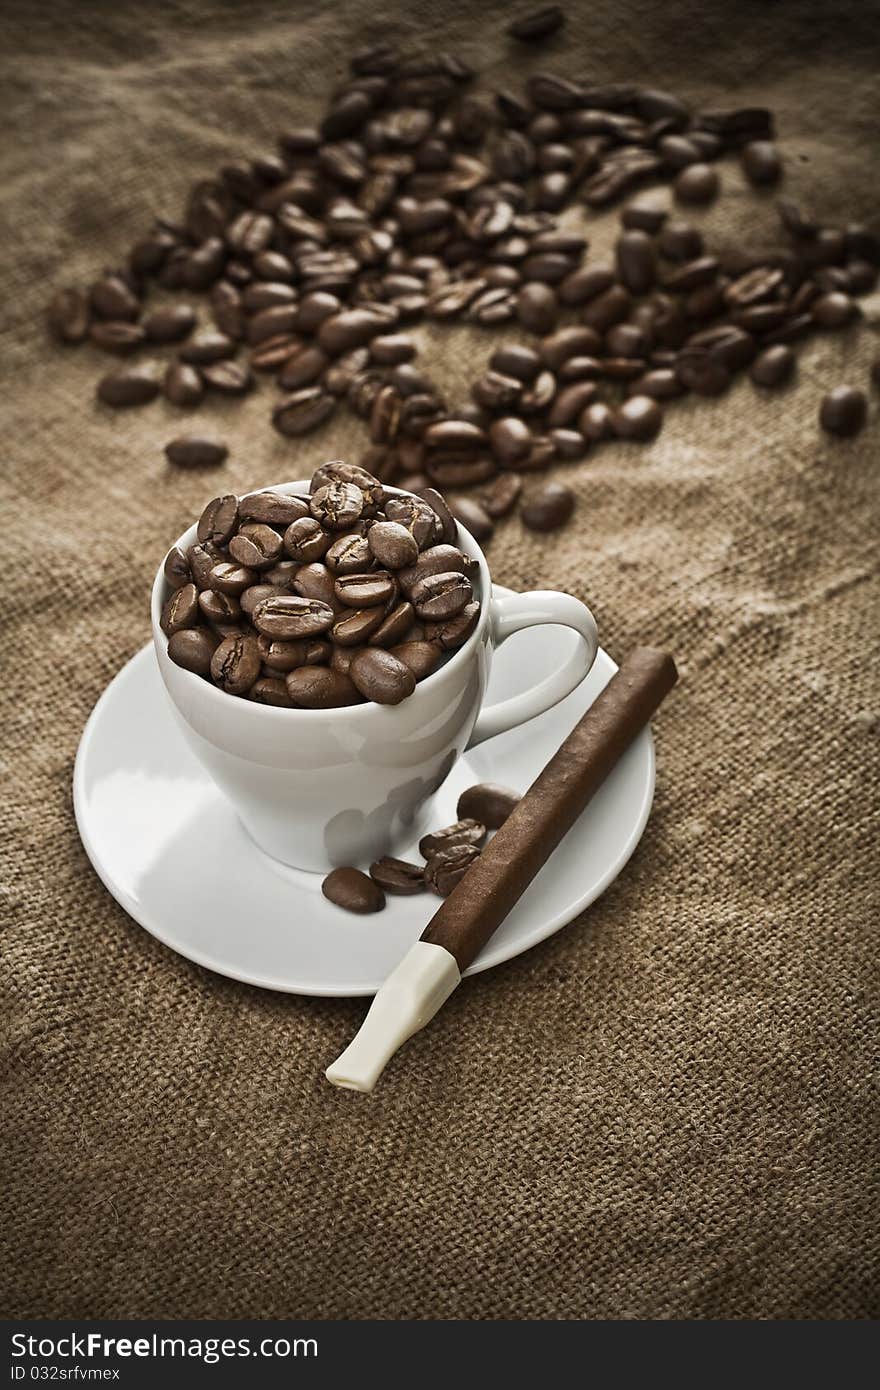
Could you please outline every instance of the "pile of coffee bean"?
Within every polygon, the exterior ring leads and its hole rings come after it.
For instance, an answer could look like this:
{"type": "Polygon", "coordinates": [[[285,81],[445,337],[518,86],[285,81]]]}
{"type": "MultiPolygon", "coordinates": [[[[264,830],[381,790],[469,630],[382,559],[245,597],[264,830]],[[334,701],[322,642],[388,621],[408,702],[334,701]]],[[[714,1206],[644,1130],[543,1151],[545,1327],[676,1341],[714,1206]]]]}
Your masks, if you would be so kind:
{"type": "Polygon", "coordinates": [[[386,894],[410,895],[429,890],[445,899],[479,856],[488,832],[501,826],[521,799],[518,793],[497,784],[475,784],[462,793],[457,803],[457,822],[423,836],[419,843],[419,851],[426,863],[420,865],[386,855],[370,865],[369,875],[351,866],[338,867],[325,877],[321,891],[333,903],[349,911],[361,913],[375,912],[385,906],[386,894]]]}
{"type": "MultiPolygon", "coordinates": [[[[171,360],[123,365],[100,380],[98,399],[114,408],[143,404],[160,394],[181,410],[250,391],[260,376],[278,385],[270,417],[279,433],[295,439],[331,419],[344,403],[368,425],[370,442],[360,463],[377,477],[414,491],[431,485],[447,493],[452,511],[485,543],[497,518],[519,507],[523,475],[584,456],[604,441],[650,442],[662,428],[665,404],[689,394],[717,397],[744,368],[761,390],[783,386],[793,374],[795,345],[817,329],[844,329],[860,314],[854,297],[872,290],[880,263],[880,238],[865,226],[824,226],[785,198],[777,205],[788,245],[772,252],[739,247],[714,255],[696,226],[641,195],[624,205],[613,259],[586,263],[587,237],[557,224],[557,214],[574,202],[596,214],[649,183],[666,182],[681,205],[704,205],[719,195],[719,159],[734,156],[751,184],[765,191],[783,176],[771,111],[759,106],[694,113],[674,95],[633,84],[581,82],[540,71],[527,78],[525,93],[470,91],[475,74],[461,58],[440,52],[410,59],[381,44],[356,53],[319,126],[282,131],[276,151],[229,163],[193,186],[180,218],[160,217],[118,269],[108,270],[85,292],[62,288],[50,305],[50,326],[62,343],[86,341],[121,357],[168,345],[171,360]],[[471,401],[454,405],[415,363],[416,344],[406,329],[423,320],[514,330],[527,341],[501,344],[473,383],[471,401]],[[212,325],[201,326],[190,296],[208,294],[212,325]],[[186,299],[147,307],[152,286],[186,299]]],[[[539,531],[567,521],[574,498],[525,497],[521,520],[539,531]]],[[[565,16],[554,5],[512,22],[510,36],[530,44],[557,32],[565,16]]],[[[838,433],[859,428],[865,411],[832,403],[822,410],[822,425],[838,433]]],[[[175,463],[219,462],[223,449],[194,450],[174,441],[167,454],[175,463]]]]}
{"type": "Polygon", "coordinates": [[[160,616],[170,658],[180,666],[211,681],[228,694],[279,707],[323,709],[363,703],[398,704],[475,630],[481,605],[474,588],[477,566],[457,545],[459,527],[438,493],[428,487],[418,496],[388,495],[380,480],[356,466],[333,460],[317,468],[307,497],[264,491],[244,497],[218,496],[207,504],[198,523],[196,542],[185,551],[174,546],[164,561],[164,574],[171,591],[160,616]]]}

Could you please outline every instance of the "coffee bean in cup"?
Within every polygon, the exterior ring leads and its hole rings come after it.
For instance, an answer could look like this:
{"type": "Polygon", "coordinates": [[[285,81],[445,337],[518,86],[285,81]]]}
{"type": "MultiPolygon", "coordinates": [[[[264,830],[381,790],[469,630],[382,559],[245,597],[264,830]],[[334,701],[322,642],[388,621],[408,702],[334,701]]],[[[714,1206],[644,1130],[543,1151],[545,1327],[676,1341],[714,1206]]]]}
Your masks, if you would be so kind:
{"type": "MultiPolygon", "coordinates": [[[[367,702],[396,706],[472,635],[482,605],[475,584],[479,568],[458,545],[458,527],[439,492],[427,488],[425,499],[386,492],[381,481],[360,467],[334,461],[317,468],[307,497],[264,491],[241,498],[226,493],[210,500],[199,518],[196,541],[186,552],[174,546],[162,566],[168,588],[160,619],[172,661],[230,695],[281,708],[332,709],[367,702]]],[[[205,440],[184,443],[199,452],[205,440]]]]}

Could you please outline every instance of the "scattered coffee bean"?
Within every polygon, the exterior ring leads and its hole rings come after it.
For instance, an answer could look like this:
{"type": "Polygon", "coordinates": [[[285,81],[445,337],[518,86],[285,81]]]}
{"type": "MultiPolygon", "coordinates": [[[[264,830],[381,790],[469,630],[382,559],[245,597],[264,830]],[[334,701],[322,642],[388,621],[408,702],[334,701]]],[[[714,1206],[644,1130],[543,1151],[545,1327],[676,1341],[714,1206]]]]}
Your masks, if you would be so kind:
{"type": "Polygon", "coordinates": [[[673,188],[675,195],[680,201],[697,204],[705,204],[714,200],[719,193],[720,181],[716,170],[709,165],[700,163],[694,163],[683,169],[674,180],[673,188]]]}
{"type": "Polygon", "coordinates": [[[776,145],[770,141],[753,141],[744,146],[741,153],[742,166],[747,177],[753,184],[760,185],[777,183],[782,173],[782,163],[776,145]]]}
{"type": "Polygon", "coordinates": [[[379,911],[385,906],[385,895],[378,883],[358,869],[350,867],[340,867],[331,871],[322,881],[322,893],[331,902],[347,911],[363,914],[379,911]]]}
{"type": "Polygon", "coordinates": [[[821,426],[826,432],[842,437],[849,437],[859,432],[865,424],[867,413],[867,400],[864,392],[858,388],[843,385],[835,388],[824,396],[821,403],[819,417],[821,426]]]}
{"type": "Polygon", "coordinates": [[[468,869],[480,856],[480,850],[470,844],[459,844],[451,848],[437,853],[427,863],[424,872],[426,884],[441,897],[446,897],[463,878],[468,869]]]}
{"type": "Polygon", "coordinates": [[[166,371],[162,386],[163,394],[170,403],[184,409],[194,408],[202,401],[205,391],[202,376],[196,368],[182,363],[170,363],[166,371]]]}
{"type": "Polygon", "coordinates": [[[98,383],[97,392],[98,398],[104,403],[115,408],[125,408],[140,405],[153,400],[159,394],[160,382],[154,369],[144,366],[119,369],[105,376],[98,383]]]}
{"type": "Polygon", "coordinates": [[[643,441],[653,440],[659,432],[663,422],[663,412],[656,400],[646,395],[633,395],[624,402],[614,416],[614,429],[621,438],[643,441]]]}
{"type": "Polygon", "coordinates": [[[547,482],[532,491],[524,500],[520,509],[520,514],[524,524],[531,530],[541,532],[555,530],[566,524],[571,517],[575,506],[575,496],[571,489],[559,482],[547,482]]]}
{"type": "Polygon", "coordinates": [[[228,447],[219,440],[196,436],[181,436],[168,443],[165,447],[165,453],[170,463],[179,467],[190,468],[213,467],[223,463],[228,455],[228,447]]]}
{"type": "Polygon", "coordinates": [[[370,877],[387,893],[395,895],[412,895],[426,890],[423,867],[389,856],[384,856],[370,865],[370,877]]]}
{"type": "Polygon", "coordinates": [[[503,824],[520,800],[520,794],[497,784],[483,783],[470,787],[460,795],[457,805],[457,814],[461,820],[473,820],[484,825],[488,829],[497,829],[503,824]]]}
{"type": "Polygon", "coordinates": [[[791,378],[795,363],[795,358],[791,348],[782,343],[765,349],[754,360],[750,369],[751,380],[760,386],[772,388],[783,384],[791,378]]]}
{"type": "Polygon", "coordinates": [[[565,21],[564,13],[559,6],[553,5],[536,11],[512,22],[506,29],[509,36],[524,43],[538,42],[557,32],[563,25],[565,21]]]}
{"type": "Polygon", "coordinates": [[[426,835],[419,841],[419,851],[424,858],[428,859],[437,854],[461,845],[480,846],[486,837],[486,825],[473,818],[465,818],[426,835]]]}

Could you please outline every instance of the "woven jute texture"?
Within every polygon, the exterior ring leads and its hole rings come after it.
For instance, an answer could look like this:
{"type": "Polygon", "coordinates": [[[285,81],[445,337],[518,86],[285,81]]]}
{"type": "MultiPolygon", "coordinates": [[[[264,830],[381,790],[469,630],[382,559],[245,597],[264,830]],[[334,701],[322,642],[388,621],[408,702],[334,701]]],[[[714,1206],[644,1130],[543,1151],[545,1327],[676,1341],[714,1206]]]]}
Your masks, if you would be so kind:
{"type": "MultiPolygon", "coordinates": [[[[495,1319],[862,1318],[873,1314],[877,1181],[871,1039],[876,957],[877,665],[877,394],[860,438],[833,442],[816,427],[820,392],[840,382],[868,383],[880,298],[866,299],[859,327],[807,342],[793,387],[768,399],[742,380],[720,401],[676,404],[656,444],[608,447],[563,475],[579,495],[578,522],[548,541],[505,523],[489,549],[496,579],[519,588],[560,586],[590,601],[614,657],[643,641],[671,648],[683,679],[656,721],[659,790],[643,842],[623,875],[584,916],[542,947],[468,983],[394,1062],[372,1099],[330,1089],[321,1073],[360,1022],[364,1003],[277,996],[218,978],[169,952],[129,919],[99,883],[78,841],[71,804],[72,763],[85,719],[110,677],[146,642],[149,581],[167,544],[213,494],[306,475],[323,457],[359,457],[365,436],[348,417],[301,444],[279,439],[267,424],[270,391],[198,415],[231,442],[231,461],[212,476],[169,471],[161,451],[182,417],[163,404],[113,415],[93,402],[100,353],[51,347],[41,313],[51,283],[84,281],[118,259],[158,209],[175,215],[189,184],[225,160],[269,148],[279,128],[316,118],[353,45],[380,38],[462,52],[493,84],[514,86],[533,69],[667,87],[704,106],[767,103],[777,112],[790,192],[832,222],[873,218],[877,209],[876,12],[867,3],[598,0],[573,5],[566,37],[515,53],[502,33],[510,8],[471,0],[326,4],[168,0],[164,3],[3,0],[0,35],[3,105],[3,675],[2,1200],[1,1308],[7,1315],[495,1319]]],[[[748,192],[727,160],[720,204],[698,218],[713,246],[774,241],[773,197],[748,192]]],[[[451,329],[418,334],[453,400],[500,339],[451,329]]],[[[613,212],[591,219],[592,255],[603,256],[617,225],[613,212]]]]}

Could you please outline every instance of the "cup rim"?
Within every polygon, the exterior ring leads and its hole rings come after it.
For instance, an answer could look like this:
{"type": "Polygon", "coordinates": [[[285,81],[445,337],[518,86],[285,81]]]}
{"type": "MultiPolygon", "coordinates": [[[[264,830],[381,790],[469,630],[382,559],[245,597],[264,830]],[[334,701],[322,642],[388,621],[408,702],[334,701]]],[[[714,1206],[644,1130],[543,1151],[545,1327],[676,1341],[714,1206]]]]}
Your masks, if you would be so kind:
{"type": "MultiPolygon", "coordinates": [[[[194,672],[175,666],[176,673],[194,683],[192,689],[208,699],[223,701],[221,708],[228,710],[232,701],[239,706],[243,716],[273,720],[289,720],[290,716],[308,716],[314,721],[336,717],[360,719],[375,715],[376,709],[397,709],[367,699],[362,704],[316,709],[267,705],[230,695],[194,672]]],[[[458,527],[464,543],[461,547],[478,563],[482,592],[480,617],[474,630],[463,645],[449,654],[448,658],[435,671],[417,683],[414,691],[403,703],[408,704],[430,685],[437,684],[457,663],[462,663],[475,649],[488,622],[492,591],[492,581],[485,556],[470,532],[458,521],[458,527]]],[[[164,604],[163,591],[166,584],[163,555],[154,579],[151,594],[151,620],[154,645],[167,656],[168,639],[160,627],[160,616],[164,604]]],[[[264,492],[280,492],[290,495],[309,496],[309,481],[298,480],[259,487],[239,494],[240,500],[264,492]]],[[[197,519],[169,547],[169,551],[175,547],[188,548],[196,539],[197,519]]],[[[417,494],[383,483],[385,493],[418,499],[417,494]]]]}

